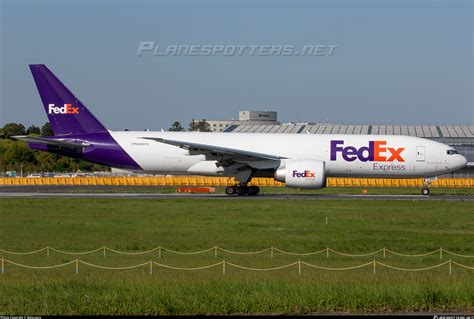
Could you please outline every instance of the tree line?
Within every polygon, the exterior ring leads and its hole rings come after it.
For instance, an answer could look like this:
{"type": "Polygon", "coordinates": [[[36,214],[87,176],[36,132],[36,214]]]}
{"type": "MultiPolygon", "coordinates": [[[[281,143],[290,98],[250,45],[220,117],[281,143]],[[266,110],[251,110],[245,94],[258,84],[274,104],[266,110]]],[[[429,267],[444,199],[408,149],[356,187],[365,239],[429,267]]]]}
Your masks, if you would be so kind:
{"type": "Polygon", "coordinates": [[[38,172],[75,172],[79,171],[86,172],[107,170],[108,168],[100,165],[94,164],[81,160],[66,157],[46,152],[30,149],[26,142],[12,139],[11,137],[17,135],[30,135],[53,136],[53,132],[50,123],[46,122],[41,128],[32,125],[27,128],[22,123],[8,123],[0,129],[0,171],[3,173],[7,171],[13,171],[29,173],[38,172]]]}
{"type": "MultiPolygon", "coordinates": [[[[212,130],[209,123],[204,119],[202,120],[197,120],[197,121],[193,119],[189,124],[188,131],[190,131],[211,132],[212,130]]],[[[187,130],[181,125],[179,121],[175,121],[168,130],[169,131],[173,131],[182,132],[187,130]]]]}
{"type": "MultiPolygon", "coordinates": [[[[84,161],[42,151],[33,150],[28,147],[26,142],[12,139],[12,136],[19,135],[31,135],[52,136],[54,135],[49,122],[46,122],[43,126],[39,127],[32,125],[27,128],[22,123],[8,123],[0,128],[0,174],[9,171],[22,171],[26,173],[39,172],[73,172],[109,171],[108,167],[103,166],[84,161]]],[[[211,132],[210,124],[205,120],[194,121],[194,120],[189,123],[188,131],[194,131],[211,132]]],[[[187,131],[182,126],[180,122],[176,121],[170,126],[169,131],[187,131]]]]}

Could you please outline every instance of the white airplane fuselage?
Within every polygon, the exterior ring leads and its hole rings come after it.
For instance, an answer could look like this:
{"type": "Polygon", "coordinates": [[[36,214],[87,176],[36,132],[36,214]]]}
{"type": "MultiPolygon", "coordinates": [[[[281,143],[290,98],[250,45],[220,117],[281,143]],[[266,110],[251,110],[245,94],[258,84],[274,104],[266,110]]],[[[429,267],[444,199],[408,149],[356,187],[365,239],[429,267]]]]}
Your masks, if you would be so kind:
{"type": "MultiPolygon", "coordinates": [[[[208,144],[223,147],[268,154],[290,159],[316,160],[325,161],[326,176],[409,178],[410,177],[431,177],[455,171],[466,165],[466,159],[461,155],[448,153],[453,147],[431,140],[407,136],[381,135],[336,135],[288,134],[230,133],[177,132],[128,132],[109,131],[113,138],[138,164],[144,172],[160,174],[189,175],[231,176],[233,172],[218,166],[217,160],[206,160],[205,154],[192,155],[188,150],[143,138],[149,137],[208,144]]],[[[280,164],[274,161],[248,161],[244,163],[255,169],[276,169],[280,164]]]]}

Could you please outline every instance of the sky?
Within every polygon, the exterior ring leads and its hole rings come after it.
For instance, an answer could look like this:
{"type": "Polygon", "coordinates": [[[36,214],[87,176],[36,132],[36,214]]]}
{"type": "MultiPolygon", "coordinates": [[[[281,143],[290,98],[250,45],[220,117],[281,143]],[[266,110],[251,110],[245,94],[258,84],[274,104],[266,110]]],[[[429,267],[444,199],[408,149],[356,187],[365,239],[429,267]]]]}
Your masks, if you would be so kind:
{"type": "Polygon", "coordinates": [[[187,126],[192,119],[237,119],[239,110],[277,110],[279,121],[386,124],[474,124],[473,69],[473,1],[407,1],[403,0],[355,1],[262,1],[203,0],[199,1],[94,1],[0,0],[0,126],[10,122],[21,122],[26,126],[43,124],[47,119],[27,64],[46,64],[77,97],[111,130],[167,129],[176,120],[187,126]],[[158,56],[146,51],[139,57],[137,51],[141,41],[153,42],[163,48],[175,45],[220,45],[291,46],[297,51],[307,45],[335,46],[332,54],[299,56],[257,55],[158,56]]]}

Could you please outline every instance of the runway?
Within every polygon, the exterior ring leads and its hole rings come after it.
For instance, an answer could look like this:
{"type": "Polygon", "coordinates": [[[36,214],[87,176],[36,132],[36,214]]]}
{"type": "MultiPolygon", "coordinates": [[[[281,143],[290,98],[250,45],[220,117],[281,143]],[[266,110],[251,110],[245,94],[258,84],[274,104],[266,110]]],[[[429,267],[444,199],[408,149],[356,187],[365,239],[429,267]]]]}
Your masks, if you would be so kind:
{"type": "Polygon", "coordinates": [[[287,199],[304,200],[386,200],[419,201],[474,201],[474,195],[433,195],[429,196],[417,195],[397,195],[349,194],[262,194],[255,196],[229,196],[222,193],[208,193],[204,194],[194,193],[159,193],[147,192],[142,187],[139,192],[131,192],[129,187],[93,186],[93,188],[89,187],[59,186],[5,186],[0,188],[0,198],[126,198],[149,199],[181,199],[179,198],[204,199],[239,200],[283,200],[287,199]],[[127,193],[122,191],[127,189],[127,193]]]}
{"type": "Polygon", "coordinates": [[[243,196],[228,196],[224,194],[183,194],[129,193],[41,193],[8,192],[4,193],[0,193],[0,198],[91,198],[117,198],[166,199],[192,198],[197,199],[247,200],[280,200],[287,199],[310,200],[377,200],[434,201],[474,201],[474,196],[470,195],[463,196],[459,195],[428,196],[418,195],[342,195],[338,194],[332,195],[297,195],[293,194],[289,195],[271,195],[243,196]]]}

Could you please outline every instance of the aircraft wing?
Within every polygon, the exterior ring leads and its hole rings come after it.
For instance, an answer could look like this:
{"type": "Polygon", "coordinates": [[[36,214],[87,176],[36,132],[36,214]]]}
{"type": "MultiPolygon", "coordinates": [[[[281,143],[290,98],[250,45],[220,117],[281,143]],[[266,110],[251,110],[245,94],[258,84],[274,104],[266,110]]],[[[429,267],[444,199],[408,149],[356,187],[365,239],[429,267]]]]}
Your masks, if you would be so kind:
{"type": "Polygon", "coordinates": [[[68,148],[77,149],[81,149],[87,146],[90,146],[91,144],[85,141],[81,140],[62,139],[45,137],[37,136],[12,136],[12,138],[25,141],[31,143],[37,143],[68,148]]]}
{"type": "Polygon", "coordinates": [[[161,138],[146,137],[142,137],[142,139],[154,140],[154,141],[179,147],[190,151],[190,153],[198,154],[202,154],[208,156],[213,156],[231,160],[238,162],[239,160],[244,161],[250,161],[273,160],[275,161],[286,158],[280,156],[250,151],[231,148],[207,144],[196,143],[192,142],[184,141],[173,140],[161,138]]]}

